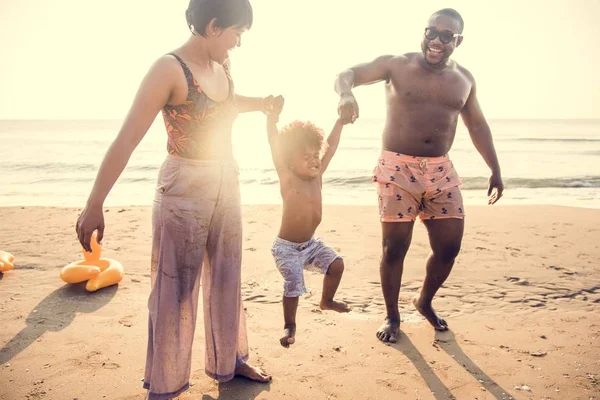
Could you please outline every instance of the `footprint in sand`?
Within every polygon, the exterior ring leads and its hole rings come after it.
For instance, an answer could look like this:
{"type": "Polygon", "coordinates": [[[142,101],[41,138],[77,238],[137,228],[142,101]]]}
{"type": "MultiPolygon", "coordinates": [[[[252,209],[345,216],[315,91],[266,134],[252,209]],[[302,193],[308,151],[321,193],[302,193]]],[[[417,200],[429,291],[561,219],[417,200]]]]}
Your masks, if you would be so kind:
{"type": "Polygon", "coordinates": [[[132,327],[133,324],[132,321],[133,316],[132,315],[128,315],[128,316],[121,318],[119,321],[120,324],[126,327],[132,327]]]}
{"type": "Polygon", "coordinates": [[[100,366],[106,369],[116,369],[122,367],[118,364],[107,360],[103,361],[98,360],[103,354],[99,351],[92,351],[87,355],[86,359],[88,367],[93,368],[100,366]]]}
{"type": "MultiPolygon", "coordinates": [[[[399,394],[407,394],[406,387],[398,383],[397,380],[393,379],[377,379],[376,382],[379,385],[398,393],[399,394]]],[[[400,375],[404,375],[406,373],[402,372],[404,373],[400,373],[400,375]]]]}
{"type": "Polygon", "coordinates": [[[248,297],[244,298],[243,301],[248,302],[252,302],[264,304],[274,304],[279,302],[278,298],[277,300],[276,300],[272,298],[268,298],[267,296],[259,294],[260,295],[255,295],[248,297]]]}
{"type": "Polygon", "coordinates": [[[513,283],[517,285],[525,286],[529,286],[529,281],[519,278],[521,277],[516,277],[512,276],[510,277],[505,277],[507,281],[513,283]]]}
{"type": "Polygon", "coordinates": [[[119,364],[112,362],[102,362],[102,364],[101,364],[104,369],[117,369],[121,367],[119,364]]]}
{"type": "Polygon", "coordinates": [[[362,320],[364,321],[369,320],[372,318],[368,315],[369,313],[367,312],[363,313],[356,309],[353,309],[353,310],[347,313],[342,314],[343,317],[358,320],[362,320]]]}
{"type": "Polygon", "coordinates": [[[92,351],[85,356],[85,358],[72,358],[67,360],[75,366],[79,368],[85,368],[96,369],[100,367],[107,369],[117,369],[121,367],[118,363],[113,362],[108,359],[102,360],[102,353],[99,351],[92,351]]]}
{"type": "Polygon", "coordinates": [[[560,272],[563,274],[562,277],[576,275],[577,273],[578,272],[570,271],[563,267],[552,265],[547,268],[549,268],[560,272]]]}
{"type": "Polygon", "coordinates": [[[263,295],[255,295],[248,297],[244,298],[244,301],[252,301],[258,299],[265,298],[265,296],[263,295]]]}
{"type": "Polygon", "coordinates": [[[530,301],[523,301],[526,303],[531,307],[534,308],[546,307],[546,301],[544,300],[534,300],[530,301]]]}
{"type": "Polygon", "coordinates": [[[103,354],[99,351],[91,351],[86,357],[87,360],[89,360],[95,357],[102,355],[103,354]]]}

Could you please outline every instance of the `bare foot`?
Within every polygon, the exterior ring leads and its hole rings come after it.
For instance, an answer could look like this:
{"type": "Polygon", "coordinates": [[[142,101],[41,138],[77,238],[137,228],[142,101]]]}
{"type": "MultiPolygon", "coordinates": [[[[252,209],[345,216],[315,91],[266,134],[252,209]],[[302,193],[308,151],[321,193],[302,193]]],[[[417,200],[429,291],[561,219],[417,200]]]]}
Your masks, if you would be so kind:
{"type": "Polygon", "coordinates": [[[295,343],[295,339],[296,327],[295,325],[292,325],[284,327],[284,335],[281,337],[280,342],[283,347],[288,348],[290,345],[295,343]]]}
{"type": "MultiPolygon", "coordinates": [[[[150,398],[149,394],[148,392],[144,398],[144,400],[149,400],[150,398]]],[[[180,398],[179,396],[174,398],[170,398],[167,400],[175,400],[180,398]]]]}
{"type": "Polygon", "coordinates": [[[399,337],[399,333],[400,321],[398,320],[393,320],[388,317],[386,317],[376,334],[377,338],[383,342],[387,342],[396,343],[399,337]]]}
{"type": "Polygon", "coordinates": [[[272,380],[271,376],[267,374],[259,368],[245,363],[236,368],[235,373],[236,376],[241,376],[254,381],[264,383],[269,382],[272,380]]]}
{"type": "Polygon", "coordinates": [[[439,317],[433,308],[431,304],[425,305],[420,304],[418,297],[413,297],[413,304],[417,310],[423,315],[436,330],[441,331],[445,331],[449,329],[447,324],[445,320],[439,317]]]}
{"type": "Polygon", "coordinates": [[[341,313],[345,313],[350,312],[352,308],[347,304],[345,302],[333,300],[327,301],[322,300],[320,304],[320,309],[323,310],[332,310],[341,313]]]}

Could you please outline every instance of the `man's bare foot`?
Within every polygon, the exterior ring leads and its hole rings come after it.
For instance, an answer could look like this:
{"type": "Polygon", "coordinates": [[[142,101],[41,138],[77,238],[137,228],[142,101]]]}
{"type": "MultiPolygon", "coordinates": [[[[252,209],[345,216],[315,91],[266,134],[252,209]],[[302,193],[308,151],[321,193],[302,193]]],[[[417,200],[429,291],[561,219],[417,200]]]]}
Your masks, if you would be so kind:
{"type": "Polygon", "coordinates": [[[291,326],[288,326],[284,327],[284,335],[281,337],[280,342],[283,347],[288,348],[290,345],[295,343],[295,339],[296,327],[295,325],[291,326]]]}
{"type": "Polygon", "coordinates": [[[445,331],[449,329],[447,324],[445,320],[439,317],[433,308],[431,304],[426,305],[420,304],[418,297],[413,297],[413,304],[417,310],[422,314],[437,331],[445,331]]]}
{"type": "Polygon", "coordinates": [[[236,376],[241,376],[254,381],[263,383],[270,382],[272,378],[258,367],[255,367],[246,363],[244,363],[236,368],[235,373],[236,376]]]}
{"type": "Polygon", "coordinates": [[[333,300],[327,301],[322,300],[320,304],[320,309],[323,310],[332,310],[341,313],[345,313],[350,312],[352,308],[347,304],[345,302],[333,300]]]}
{"type": "Polygon", "coordinates": [[[399,333],[400,321],[391,319],[388,317],[386,317],[376,334],[377,338],[383,342],[388,342],[395,343],[398,341],[399,333]]]}

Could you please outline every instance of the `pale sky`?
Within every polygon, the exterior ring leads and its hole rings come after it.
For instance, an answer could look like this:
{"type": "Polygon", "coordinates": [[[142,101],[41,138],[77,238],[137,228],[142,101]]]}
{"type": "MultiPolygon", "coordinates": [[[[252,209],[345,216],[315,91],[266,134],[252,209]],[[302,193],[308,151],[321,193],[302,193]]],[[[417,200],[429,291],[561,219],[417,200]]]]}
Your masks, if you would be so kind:
{"type": "MultiPolygon", "coordinates": [[[[356,63],[370,60],[379,55],[419,51],[423,30],[430,14],[440,8],[453,7],[461,13],[465,21],[464,42],[453,57],[473,73],[477,82],[480,102],[487,118],[600,118],[600,56],[598,52],[600,0],[515,0],[492,2],[477,0],[419,1],[379,0],[254,0],[254,27],[242,37],[242,47],[231,54],[237,94],[252,95],[283,94],[286,98],[286,114],[293,118],[307,119],[336,113],[337,99],[332,87],[336,73],[356,63]]],[[[189,34],[183,15],[189,0],[106,0],[99,2],[76,0],[0,0],[0,119],[122,119],[127,112],[139,83],[154,60],[183,43],[189,34]]],[[[363,117],[379,118],[384,115],[383,85],[355,90],[363,117]]]]}

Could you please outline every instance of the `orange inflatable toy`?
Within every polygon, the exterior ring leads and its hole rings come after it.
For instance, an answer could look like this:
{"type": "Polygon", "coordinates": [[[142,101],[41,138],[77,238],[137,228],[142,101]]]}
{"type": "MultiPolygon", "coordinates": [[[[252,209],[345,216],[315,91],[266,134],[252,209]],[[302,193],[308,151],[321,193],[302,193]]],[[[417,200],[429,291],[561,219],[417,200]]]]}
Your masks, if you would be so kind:
{"type": "Polygon", "coordinates": [[[93,292],[98,290],[118,283],[122,280],[124,273],[123,266],[118,261],[107,258],[101,258],[102,248],[97,241],[96,233],[93,233],[91,242],[92,252],[89,253],[82,249],[84,260],[67,264],[61,271],[60,276],[62,280],[68,283],[78,283],[87,281],[86,290],[93,292]]]}
{"type": "Polygon", "coordinates": [[[15,259],[13,255],[9,253],[4,251],[0,251],[0,273],[6,272],[12,270],[14,267],[14,259],[15,259]]]}

